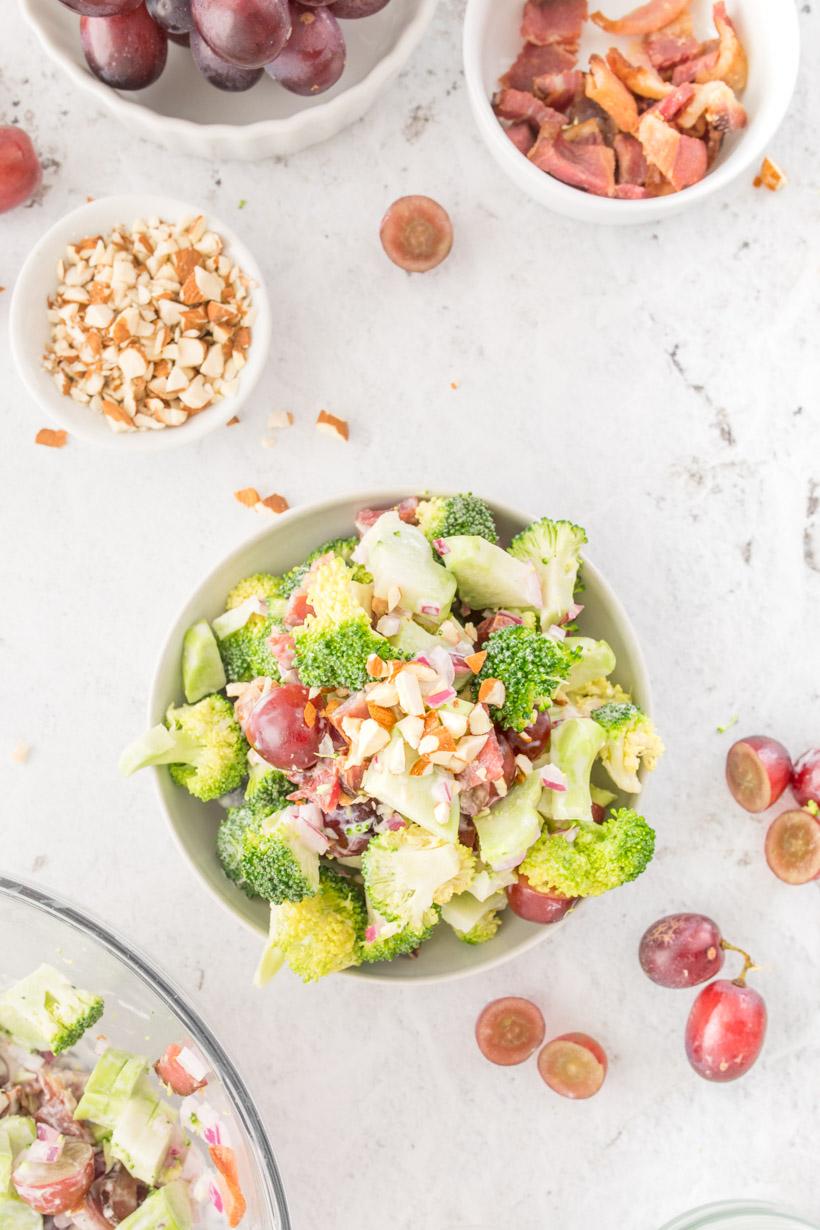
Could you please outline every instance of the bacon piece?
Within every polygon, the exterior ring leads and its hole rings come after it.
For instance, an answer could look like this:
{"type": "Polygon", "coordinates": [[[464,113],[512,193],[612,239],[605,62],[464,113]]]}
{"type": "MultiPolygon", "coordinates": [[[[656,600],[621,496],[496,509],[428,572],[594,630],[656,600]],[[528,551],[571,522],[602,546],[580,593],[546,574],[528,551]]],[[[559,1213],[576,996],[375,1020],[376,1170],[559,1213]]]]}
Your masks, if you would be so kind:
{"type": "Polygon", "coordinates": [[[647,199],[651,194],[644,186],[628,183],[616,184],[614,196],[618,199],[647,199]]]}
{"type": "Polygon", "coordinates": [[[327,711],[327,716],[335,728],[341,733],[342,729],[341,725],[343,718],[350,717],[364,720],[369,717],[369,713],[367,697],[364,691],[354,693],[332,709],[327,711]]]}
{"type": "Polygon", "coordinates": [[[745,51],[738,37],[735,27],[727,14],[724,0],[718,0],[713,9],[713,18],[719,37],[718,52],[713,65],[702,64],[696,74],[695,79],[699,84],[714,80],[722,80],[736,93],[740,93],[746,86],[748,75],[748,63],[745,51]]]}
{"type": "Polygon", "coordinates": [[[707,169],[707,150],[703,141],[681,134],[651,109],[641,117],[637,133],[647,161],[658,169],[675,191],[687,187],[702,179],[707,169]]]}
{"type": "Polygon", "coordinates": [[[333,811],[338,805],[342,786],[338,761],[330,758],[323,758],[308,769],[291,772],[289,775],[297,787],[293,794],[287,797],[292,800],[304,799],[315,804],[324,812],[333,811]]]}
{"type": "Polygon", "coordinates": [[[521,618],[503,610],[499,610],[479,623],[476,630],[476,647],[481,648],[493,633],[503,628],[522,623],[521,618]]]}
{"type": "Polygon", "coordinates": [[[497,116],[502,119],[516,122],[525,121],[533,125],[538,129],[549,117],[552,109],[530,92],[513,89],[505,89],[498,92],[493,99],[493,108],[497,116]]]}
{"type": "Polygon", "coordinates": [[[606,143],[601,127],[597,119],[592,118],[578,123],[573,124],[563,130],[562,136],[565,141],[582,144],[601,145],[606,143]]]}
{"type": "Polygon", "coordinates": [[[721,133],[744,128],[747,123],[747,113],[736,97],[732,89],[724,81],[711,81],[704,84],[689,87],[693,92],[687,107],[677,116],[677,124],[684,129],[691,129],[703,115],[709,127],[721,133]]]}
{"type": "Polygon", "coordinates": [[[669,95],[651,108],[653,112],[661,116],[664,120],[669,121],[675,120],[694,98],[695,88],[691,83],[684,83],[676,89],[669,95]]]}
{"type": "Polygon", "coordinates": [[[364,775],[367,768],[366,764],[361,764],[344,769],[342,776],[342,781],[345,791],[354,796],[358,794],[361,788],[364,775]]]}
{"type": "Polygon", "coordinates": [[[604,145],[571,143],[560,136],[551,137],[549,133],[542,132],[528,157],[539,168],[565,183],[596,195],[609,196],[614,192],[615,155],[612,149],[604,145]]]}
{"type": "Polygon", "coordinates": [[[538,46],[528,43],[524,47],[515,62],[500,80],[501,87],[532,91],[535,79],[545,74],[566,72],[574,68],[576,63],[576,53],[558,45],[538,46]]]}
{"type": "Polygon", "coordinates": [[[648,2],[619,19],[609,19],[599,11],[593,13],[590,19],[608,33],[631,36],[641,36],[660,30],[674,21],[687,9],[689,0],[648,0],[648,2]]]}
{"type": "Polygon", "coordinates": [[[635,66],[616,48],[611,48],[606,57],[609,66],[613,72],[633,94],[655,100],[663,99],[674,90],[673,85],[663,80],[654,68],[645,65],[635,66]]]}
{"type": "Polygon", "coordinates": [[[495,730],[491,730],[479,754],[456,778],[464,790],[468,790],[477,785],[488,784],[503,778],[505,769],[503,749],[495,730]]]}
{"type": "Polygon", "coordinates": [[[535,137],[532,128],[528,122],[522,121],[513,124],[506,128],[505,132],[507,136],[521,153],[526,155],[532,147],[535,141],[535,137]]]}
{"type": "Polygon", "coordinates": [[[724,132],[717,129],[708,128],[706,136],[707,158],[707,163],[710,168],[716,160],[721,150],[725,134],[724,132]]]}
{"type": "Polygon", "coordinates": [[[355,519],[355,526],[361,537],[366,531],[372,527],[385,512],[396,511],[402,521],[408,523],[416,523],[416,511],[419,501],[417,497],[409,497],[391,508],[383,508],[377,509],[367,508],[359,510],[355,519]]]}
{"type": "Polygon", "coordinates": [[[643,186],[646,180],[647,164],[641,144],[634,136],[624,133],[617,133],[613,141],[613,146],[616,156],[618,186],[643,186]]]}
{"type": "Polygon", "coordinates": [[[589,63],[589,70],[585,79],[585,95],[596,103],[610,116],[621,131],[632,133],[637,127],[639,117],[635,98],[602,57],[597,55],[591,55],[589,63]]]}
{"type": "Polygon", "coordinates": [[[182,1097],[186,1097],[205,1087],[208,1083],[206,1078],[197,1079],[180,1064],[178,1058],[183,1048],[179,1044],[173,1043],[168,1046],[163,1054],[154,1066],[154,1070],[161,1081],[175,1094],[182,1097]]]}
{"type": "Polygon", "coordinates": [[[309,605],[306,588],[297,588],[289,597],[283,618],[284,624],[288,627],[303,625],[308,614],[313,613],[313,608],[309,605]]]}
{"type": "Polygon", "coordinates": [[[577,44],[581,36],[583,24],[587,17],[587,0],[526,0],[521,30],[522,39],[530,43],[541,46],[556,44],[577,44]]]}
{"type": "Polygon", "coordinates": [[[699,54],[700,44],[693,34],[691,16],[687,10],[683,12],[679,18],[656,32],[644,37],[644,48],[651,64],[660,72],[667,71],[699,54]]]}
{"type": "Polygon", "coordinates": [[[564,72],[555,72],[542,74],[534,80],[533,87],[535,94],[551,107],[559,111],[565,111],[576,97],[583,93],[584,81],[584,75],[578,68],[564,72]]]}
{"type": "Polygon", "coordinates": [[[672,84],[676,86],[688,81],[692,82],[696,81],[698,73],[711,70],[717,59],[718,54],[719,40],[713,39],[701,44],[697,55],[678,64],[672,71],[672,84]]]}
{"type": "Polygon", "coordinates": [[[267,642],[269,649],[278,662],[280,669],[283,673],[293,669],[295,661],[295,642],[293,636],[288,633],[275,633],[268,637],[267,642]]]}

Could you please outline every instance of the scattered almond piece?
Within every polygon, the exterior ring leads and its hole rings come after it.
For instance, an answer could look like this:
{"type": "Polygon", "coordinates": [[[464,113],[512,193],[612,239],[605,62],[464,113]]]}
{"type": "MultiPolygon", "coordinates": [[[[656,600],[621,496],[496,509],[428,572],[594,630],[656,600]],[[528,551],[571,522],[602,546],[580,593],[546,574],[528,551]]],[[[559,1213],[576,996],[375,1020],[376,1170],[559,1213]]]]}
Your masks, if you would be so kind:
{"type": "Polygon", "coordinates": [[[242,504],[246,507],[251,508],[255,507],[262,500],[256,488],[248,487],[234,492],[234,497],[242,504]]]}
{"type": "Polygon", "coordinates": [[[316,428],[323,433],[345,441],[349,441],[349,426],[346,420],[342,419],[321,409],[316,421],[316,428]]]}
{"type": "Polygon", "coordinates": [[[66,445],[68,438],[68,433],[64,430],[58,430],[45,428],[39,430],[35,437],[35,444],[42,445],[52,448],[61,448],[66,445]]]}
{"type": "Polygon", "coordinates": [[[482,668],[486,660],[487,654],[487,650],[481,650],[464,658],[464,660],[470,669],[474,674],[478,674],[482,668]]]}
{"type": "Polygon", "coordinates": [[[761,166],[760,171],[753,181],[754,187],[758,188],[762,186],[771,191],[779,191],[787,185],[788,179],[780,167],[769,157],[765,157],[761,166]]]}
{"type": "Polygon", "coordinates": [[[229,427],[233,426],[241,422],[238,416],[234,415],[227,421],[226,426],[229,427]]]}
{"type": "Polygon", "coordinates": [[[316,724],[318,712],[316,708],[309,700],[304,707],[304,717],[306,725],[311,728],[316,724]]]}
{"type": "Polygon", "coordinates": [[[456,391],[460,386],[460,382],[456,381],[451,381],[450,386],[451,390],[456,391]]]}
{"type": "Polygon", "coordinates": [[[20,765],[25,764],[29,757],[31,750],[30,745],[20,739],[12,749],[11,758],[14,763],[20,765]]]}
{"type": "Polygon", "coordinates": [[[292,426],[294,422],[294,415],[290,410],[283,411],[275,411],[270,414],[268,420],[268,427],[272,429],[283,429],[292,426]]]}
{"type": "Polygon", "coordinates": [[[263,499],[257,499],[256,507],[258,511],[267,510],[278,515],[287,511],[290,507],[286,498],[279,494],[274,493],[263,499]]]}

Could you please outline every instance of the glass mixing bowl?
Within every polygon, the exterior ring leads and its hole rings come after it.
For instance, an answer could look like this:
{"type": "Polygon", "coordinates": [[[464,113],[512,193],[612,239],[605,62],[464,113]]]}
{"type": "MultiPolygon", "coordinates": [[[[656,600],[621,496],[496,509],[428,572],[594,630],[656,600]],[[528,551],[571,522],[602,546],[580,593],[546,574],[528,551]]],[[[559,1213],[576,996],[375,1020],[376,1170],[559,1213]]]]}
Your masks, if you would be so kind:
{"type": "Polygon", "coordinates": [[[805,1220],[796,1214],[763,1202],[751,1201],[727,1201],[700,1207],[668,1223],[662,1230],[820,1230],[816,1224],[805,1220]]]}
{"type": "Polygon", "coordinates": [[[38,888],[0,876],[0,990],[47,962],[64,971],[73,982],[104,997],[105,1011],[100,1027],[113,1046],[158,1058],[168,1044],[190,1037],[210,1065],[208,1101],[226,1124],[238,1159],[241,1183],[248,1205],[240,1230],[291,1230],[286,1201],[274,1156],[256,1108],[242,1080],[216,1038],[167,977],[137,951],[74,906],[38,888]]]}

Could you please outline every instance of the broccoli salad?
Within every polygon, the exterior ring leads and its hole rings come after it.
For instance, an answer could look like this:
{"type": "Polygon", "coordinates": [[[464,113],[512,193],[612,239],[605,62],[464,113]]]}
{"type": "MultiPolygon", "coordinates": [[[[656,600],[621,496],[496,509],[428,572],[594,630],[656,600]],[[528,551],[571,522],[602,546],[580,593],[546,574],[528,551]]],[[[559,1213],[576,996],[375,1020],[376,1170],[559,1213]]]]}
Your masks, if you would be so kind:
{"type": "Polygon", "coordinates": [[[223,615],[193,624],[184,638],[181,667],[186,704],[170,705],[165,720],[124,751],[120,767],[126,775],[147,765],[166,765],[176,784],[204,802],[220,799],[226,809],[215,840],[223,872],[248,896],[270,902],[270,936],[256,978],[262,984],[285,963],[306,982],[357,965],[414,955],[433,932],[447,927],[465,944],[492,942],[508,907],[531,922],[553,922],[583,897],[601,894],[639,876],[654,855],[654,832],[645,819],[601,783],[631,795],[640,791],[639,769],[652,769],[664,748],[651,720],[612,679],[616,658],[608,643],[578,634],[585,530],[568,521],[539,519],[502,547],[490,507],[472,494],[405,500],[392,509],[362,509],[353,536],[326,542],[282,575],[246,576],[228,593],[223,615]]]}
{"type": "Polygon", "coordinates": [[[153,1067],[159,1083],[149,1075],[149,1059],[112,1047],[103,1035],[82,1039],[104,1013],[103,999],[75,987],[59,970],[45,964],[0,994],[0,1229],[5,1230],[210,1230],[244,1224],[246,1204],[239,1181],[237,1159],[227,1127],[205,1098],[209,1067],[191,1042],[170,1045],[153,1067]]]}

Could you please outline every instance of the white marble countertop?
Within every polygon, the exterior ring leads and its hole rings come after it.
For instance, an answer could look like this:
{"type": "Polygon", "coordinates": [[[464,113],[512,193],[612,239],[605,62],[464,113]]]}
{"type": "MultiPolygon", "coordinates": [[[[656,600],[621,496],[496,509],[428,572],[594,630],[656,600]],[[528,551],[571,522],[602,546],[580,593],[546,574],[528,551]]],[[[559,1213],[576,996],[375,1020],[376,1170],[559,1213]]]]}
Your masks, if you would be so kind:
{"type": "MultiPolygon", "coordinates": [[[[459,62],[460,0],[445,0],[415,61],[368,118],[333,142],[281,163],[207,165],[134,140],[78,96],[46,60],[9,0],[4,11],[0,122],[20,121],[46,160],[46,189],[35,206],[0,217],[0,284],[10,289],[25,255],[45,227],[87,196],[145,188],[182,194],[228,219],[255,250],[272,288],[277,320],[271,367],[238,426],[193,447],[155,456],[114,457],[73,441],[60,453],[32,445],[42,420],[13,373],[7,342],[8,289],[0,298],[0,489],[2,493],[0,770],[4,869],[70,895],[133,938],[177,977],[235,1056],[264,1112],[298,1229],[653,1230],[686,1207],[742,1195],[793,1202],[819,1221],[820,938],[817,890],[786,888],[769,874],[761,854],[765,821],[734,806],[721,778],[729,736],[715,729],[737,711],[739,732],[774,732],[798,752],[820,739],[820,499],[817,74],[805,70],[790,114],[771,150],[792,180],[777,196],[741,183],[699,211],[647,229],[597,230],[554,218],[522,197],[497,172],[471,124],[459,62]],[[336,977],[308,990],[286,973],[261,993],[250,986],[259,943],[212,904],[170,841],[147,778],[119,781],[117,751],[144,723],[148,684],[167,622],[208,566],[260,525],[230,494],[246,484],[283,492],[293,504],[366,485],[473,487],[533,512],[572,517],[587,527],[591,553],[625,602],[644,644],[668,755],[645,797],[660,837],[656,864],[636,886],[601,899],[530,955],[464,983],[404,991],[336,977]],[[689,1070],[681,1035],[691,995],[657,990],[636,964],[637,937],[657,915],[681,908],[704,910],[758,957],[772,1024],[758,1067],[733,1086],[709,1086],[689,1070]],[[550,1035],[579,1028],[600,1036],[612,1060],[604,1092],[586,1105],[561,1101],[542,1085],[533,1064],[507,1071],[486,1065],[472,1041],[474,1017],[487,1000],[503,993],[531,994],[543,1007],[550,1035]],[[385,205],[404,192],[429,192],[451,210],[456,248],[439,272],[410,280],[382,257],[376,230],[385,205]],[[311,424],[322,406],[351,420],[349,447],[317,436],[311,424]],[[260,447],[269,411],[291,407],[298,422],[271,452],[260,447]],[[11,763],[19,739],[33,747],[27,765],[11,763]]],[[[818,18],[802,4],[805,65],[820,60],[818,18]]]]}

